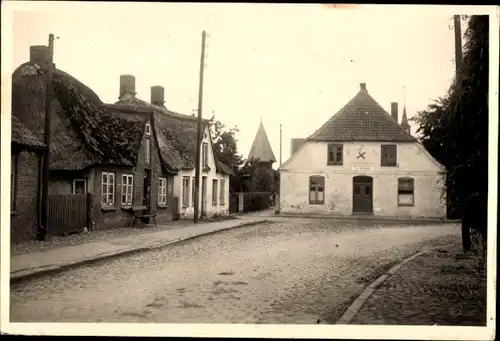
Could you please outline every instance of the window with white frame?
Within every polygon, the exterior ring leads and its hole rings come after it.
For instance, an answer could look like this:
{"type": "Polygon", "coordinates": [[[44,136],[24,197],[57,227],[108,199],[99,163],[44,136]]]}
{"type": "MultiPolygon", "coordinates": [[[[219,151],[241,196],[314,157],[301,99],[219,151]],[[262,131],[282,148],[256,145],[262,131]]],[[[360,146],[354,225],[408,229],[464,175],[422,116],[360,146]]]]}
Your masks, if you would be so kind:
{"type": "Polygon", "coordinates": [[[190,184],[190,177],[183,177],[183,186],[182,201],[183,207],[187,207],[189,206],[189,202],[190,184]]]}
{"type": "Polygon", "coordinates": [[[150,138],[146,138],[145,145],[145,160],[146,164],[150,164],[151,162],[151,140],[150,138]]]}
{"type": "Polygon", "coordinates": [[[213,206],[217,206],[218,190],[218,181],[217,179],[213,179],[212,190],[212,204],[213,206]]]}
{"type": "Polygon", "coordinates": [[[122,177],[121,199],[121,204],[129,206],[132,205],[133,197],[133,175],[129,174],[123,174],[122,177]]]}
{"type": "Polygon", "coordinates": [[[151,134],[151,125],[150,123],[146,123],[145,132],[146,136],[150,136],[151,134]]]}
{"type": "Polygon", "coordinates": [[[85,179],[74,179],[73,182],[72,190],[72,194],[83,194],[87,193],[87,180],[85,179]]]}
{"type": "Polygon", "coordinates": [[[398,179],[398,206],[413,206],[414,204],[414,179],[409,177],[403,177],[398,179]]]}
{"type": "Polygon", "coordinates": [[[158,204],[161,205],[166,205],[167,203],[167,179],[165,178],[159,178],[158,200],[158,204]]]}
{"type": "Polygon", "coordinates": [[[220,205],[225,205],[225,181],[226,180],[222,179],[220,181],[220,189],[219,187],[220,192],[220,196],[219,201],[220,201],[220,205]]]}
{"type": "Polygon", "coordinates": [[[101,202],[103,206],[111,206],[114,204],[115,196],[115,174],[110,172],[104,172],[102,173],[101,184],[101,202]]]}
{"type": "Polygon", "coordinates": [[[208,165],[208,143],[204,142],[202,145],[202,168],[206,168],[208,165]]]}

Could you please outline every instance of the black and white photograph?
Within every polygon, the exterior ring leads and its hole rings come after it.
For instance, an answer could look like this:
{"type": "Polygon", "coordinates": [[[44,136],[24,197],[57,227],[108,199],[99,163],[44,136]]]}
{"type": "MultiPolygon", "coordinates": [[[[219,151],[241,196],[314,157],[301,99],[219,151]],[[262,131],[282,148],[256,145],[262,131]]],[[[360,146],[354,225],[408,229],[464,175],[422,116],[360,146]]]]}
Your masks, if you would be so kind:
{"type": "Polygon", "coordinates": [[[310,3],[223,3],[4,1],[2,5],[1,332],[6,335],[74,335],[394,339],[491,340],[495,339],[498,127],[499,6],[318,4],[310,3]]]}

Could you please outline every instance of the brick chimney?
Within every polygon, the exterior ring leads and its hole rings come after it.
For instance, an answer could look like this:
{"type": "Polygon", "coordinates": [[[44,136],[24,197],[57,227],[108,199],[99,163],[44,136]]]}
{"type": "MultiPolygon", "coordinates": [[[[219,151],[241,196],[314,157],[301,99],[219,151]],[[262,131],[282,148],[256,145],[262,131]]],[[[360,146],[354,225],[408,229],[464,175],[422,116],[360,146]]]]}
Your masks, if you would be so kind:
{"type": "Polygon", "coordinates": [[[391,105],[391,115],[398,123],[398,103],[396,102],[392,102],[391,105]]]}
{"type": "Polygon", "coordinates": [[[360,90],[362,90],[367,91],[366,87],[366,83],[360,83],[360,90]]]}
{"type": "Polygon", "coordinates": [[[120,91],[119,98],[120,100],[128,98],[135,98],[136,93],[135,90],[135,77],[132,75],[121,75],[120,78],[120,91]]]}
{"type": "Polygon", "coordinates": [[[159,106],[164,107],[165,100],[164,99],[164,87],[160,86],[152,86],[151,89],[151,104],[159,106]]]}

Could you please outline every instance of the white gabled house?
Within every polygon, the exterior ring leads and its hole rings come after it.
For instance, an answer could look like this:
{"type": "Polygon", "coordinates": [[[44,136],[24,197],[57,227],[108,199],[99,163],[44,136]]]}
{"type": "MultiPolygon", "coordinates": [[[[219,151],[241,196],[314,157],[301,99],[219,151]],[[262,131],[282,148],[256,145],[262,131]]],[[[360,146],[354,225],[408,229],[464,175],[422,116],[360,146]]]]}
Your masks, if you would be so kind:
{"type": "Polygon", "coordinates": [[[399,125],[398,120],[397,103],[392,103],[390,116],[369,94],[365,83],[361,83],[359,92],[343,108],[307,139],[293,139],[292,155],[280,168],[280,213],[308,213],[332,215],[350,215],[363,214],[394,217],[407,217],[446,218],[446,200],[443,193],[444,179],[444,169],[410,133],[406,115],[406,107],[403,111],[403,122],[399,125]]]}

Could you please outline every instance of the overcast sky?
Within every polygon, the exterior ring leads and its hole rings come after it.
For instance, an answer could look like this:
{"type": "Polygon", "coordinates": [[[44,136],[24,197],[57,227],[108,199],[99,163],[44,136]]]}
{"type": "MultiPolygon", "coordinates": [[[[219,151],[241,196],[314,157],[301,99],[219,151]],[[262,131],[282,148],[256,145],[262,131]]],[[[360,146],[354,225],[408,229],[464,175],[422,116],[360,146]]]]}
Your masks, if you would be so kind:
{"type": "Polygon", "coordinates": [[[54,3],[49,6],[31,5],[13,15],[13,69],[29,59],[29,45],[47,44],[49,32],[56,35],[54,60],[58,68],[69,73],[94,90],[104,102],[115,102],[118,98],[120,74],[133,74],[136,78],[136,89],[139,98],[150,101],[150,86],[161,85],[166,88],[166,107],[177,112],[189,114],[197,107],[201,37],[203,28],[208,32],[204,91],[203,116],[208,118],[214,113],[225,125],[239,127],[238,146],[240,153],[247,157],[261,117],[275,154],[279,160],[279,125],[283,125],[283,162],[289,157],[291,137],[308,137],[359,91],[359,82],[366,82],[369,93],[389,112],[391,100],[399,102],[401,116],[406,85],[406,107],[410,117],[447,91],[454,72],[454,38],[451,18],[454,8],[442,9],[380,6],[368,10],[360,8],[334,9],[316,5],[227,4],[105,3],[54,3]]]}

